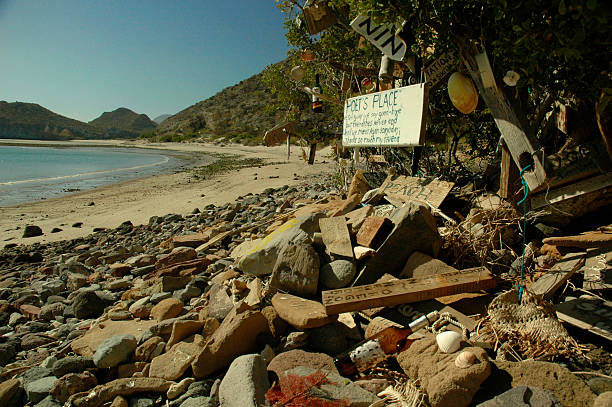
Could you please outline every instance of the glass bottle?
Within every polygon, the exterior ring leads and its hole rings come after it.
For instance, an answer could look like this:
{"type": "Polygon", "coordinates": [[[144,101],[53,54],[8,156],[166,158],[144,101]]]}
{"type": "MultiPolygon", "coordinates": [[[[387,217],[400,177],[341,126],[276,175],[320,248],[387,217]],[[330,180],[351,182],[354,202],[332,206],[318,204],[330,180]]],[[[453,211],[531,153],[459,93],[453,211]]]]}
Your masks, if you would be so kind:
{"type": "Polygon", "coordinates": [[[312,106],[313,112],[317,113],[321,113],[323,110],[323,105],[321,99],[315,94],[320,94],[321,92],[321,88],[319,82],[319,74],[315,74],[315,85],[312,89],[313,93],[312,98],[312,106]]]}
{"type": "Polygon", "coordinates": [[[372,367],[381,362],[390,356],[408,349],[414,340],[408,339],[411,334],[435,321],[438,312],[432,312],[427,315],[422,316],[409,324],[407,328],[390,327],[386,328],[375,334],[372,338],[363,341],[359,343],[352,348],[336,357],[333,361],[341,375],[346,376],[353,376],[360,372],[372,367]]]}

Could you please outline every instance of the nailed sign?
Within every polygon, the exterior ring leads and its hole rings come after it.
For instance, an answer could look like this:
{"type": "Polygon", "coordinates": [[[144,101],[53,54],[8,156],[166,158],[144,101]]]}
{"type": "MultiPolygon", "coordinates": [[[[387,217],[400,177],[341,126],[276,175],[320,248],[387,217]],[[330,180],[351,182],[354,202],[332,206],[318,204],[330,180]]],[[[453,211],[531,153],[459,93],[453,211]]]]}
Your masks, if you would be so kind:
{"type": "Polygon", "coordinates": [[[456,61],[456,57],[454,53],[451,52],[444,54],[429,64],[424,68],[425,77],[427,82],[434,88],[448,75],[454,70],[456,61]]]}
{"type": "Polygon", "coordinates": [[[363,95],[348,99],[345,103],[344,110],[343,135],[343,146],[348,147],[377,146],[414,146],[424,144],[425,123],[424,116],[427,103],[428,88],[424,83],[409,86],[363,95]]]}
{"type": "Polygon", "coordinates": [[[379,188],[379,194],[386,195],[406,203],[411,200],[426,202],[437,208],[438,208],[453,187],[454,183],[432,179],[406,176],[399,176],[393,179],[388,177],[379,188]]]}
{"type": "Polygon", "coordinates": [[[395,35],[397,30],[395,26],[389,24],[379,25],[373,22],[370,16],[358,15],[350,24],[353,29],[364,37],[379,49],[383,54],[396,61],[401,61],[404,57],[407,47],[403,40],[395,35]]]}

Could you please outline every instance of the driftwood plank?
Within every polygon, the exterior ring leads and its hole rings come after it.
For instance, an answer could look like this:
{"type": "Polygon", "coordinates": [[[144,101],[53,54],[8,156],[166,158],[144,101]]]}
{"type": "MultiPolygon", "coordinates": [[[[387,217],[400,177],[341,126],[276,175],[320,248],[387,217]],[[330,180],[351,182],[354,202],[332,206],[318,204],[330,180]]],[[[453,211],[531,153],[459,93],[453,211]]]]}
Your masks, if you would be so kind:
{"type": "Polygon", "coordinates": [[[321,218],[319,221],[319,225],[321,230],[323,242],[330,254],[332,254],[352,258],[353,252],[349,231],[344,216],[335,216],[337,217],[325,218],[321,218]]]}
{"type": "Polygon", "coordinates": [[[399,176],[395,178],[388,177],[379,188],[379,193],[400,201],[405,202],[412,200],[427,202],[436,208],[438,208],[446,197],[455,183],[432,179],[404,176],[399,176]]]}
{"type": "Polygon", "coordinates": [[[537,296],[544,298],[550,298],[578,269],[584,265],[586,253],[582,252],[577,253],[568,253],[556,264],[550,269],[548,273],[539,278],[529,289],[537,296]]]}
{"type": "Polygon", "coordinates": [[[560,320],[591,332],[612,341],[612,302],[595,299],[585,299],[579,298],[555,305],[557,316],[560,320]]]}
{"type": "Polygon", "coordinates": [[[581,270],[584,275],[583,288],[587,290],[603,290],[612,289],[612,249],[588,249],[585,264],[581,270]]]}
{"type": "Polygon", "coordinates": [[[466,292],[488,289],[495,287],[495,281],[489,270],[483,267],[479,267],[451,273],[446,273],[420,279],[405,279],[326,291],[322,292],[322,301],[328,314],[336,314],[344,312],[357,311],[375,307],[388,306],[424,301],[439,297],[466,292]]]}

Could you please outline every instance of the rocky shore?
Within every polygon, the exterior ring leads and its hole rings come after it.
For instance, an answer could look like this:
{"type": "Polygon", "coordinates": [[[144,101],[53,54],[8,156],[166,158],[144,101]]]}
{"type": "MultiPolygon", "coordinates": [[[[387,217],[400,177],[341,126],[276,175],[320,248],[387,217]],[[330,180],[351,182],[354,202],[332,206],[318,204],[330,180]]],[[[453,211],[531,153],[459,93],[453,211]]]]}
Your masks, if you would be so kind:
{"type": "MultiPolygon", "coordinates": [[[[293,186],[286,185],[239,197],[230,203],[200,207],[187,214],[174,213],[151,217],[146,225],[134,225],[129,219],[114,229],[101,229],[79,239],[30,244],[7,244],[0,253],[0,406],[128,406],[133,407],[257,406],[268,405],[369,406],[402,405],[461,406],[475,405],[584,406],[610,406],[612,383],[607,366],[586,377],[574,374],[563,364],[501,356],[499,346],[478,336],[474,319],[450,307],[436,309],[442,313],[451,309],[451,316],[474,336],[463,339],[457,351],[444,354],[436,341],[436,331],[423,331],[411,347],[356,378],[341,377],[332,358],[392,323],[381,311],[391,310],[408,322],[415,316],[396,306],[328,314],[322,292],[347,288],[370,259],[402,239],[394,257],[383,261],[381,271],[399,275],[389,265],[399,261],[405,278],[404,263],[421,259],[410,272],[413,279],[425,269],[451,268],[436,258],[442,241],[438,228],[441,224],[423,204],[360,206],[369,189],[356,180],[345,195],[324,176],[317,176],[293,186]],[[346,221],[350,255],[340,255],[339,240],[330,240],[325,220],[338,217],[346,221]]],[[[503,285],[478,295],[497,295],[509,286],[503,285]]],[[[447,303],[459,309],[459,301],[447,303]]]]}

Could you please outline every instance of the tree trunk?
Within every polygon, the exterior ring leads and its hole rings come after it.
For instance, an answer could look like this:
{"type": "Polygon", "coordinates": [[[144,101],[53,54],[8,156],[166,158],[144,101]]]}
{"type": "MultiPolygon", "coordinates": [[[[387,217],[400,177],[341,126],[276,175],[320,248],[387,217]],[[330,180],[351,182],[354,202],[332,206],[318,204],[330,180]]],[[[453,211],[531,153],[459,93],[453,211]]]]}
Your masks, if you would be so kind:
{"type": "Polygon", "coordinates": [[[311,143],[310,146],[308,162],[309,165],[313,165],[315,160],[316,148],[317,147],[316,143],[311,143]]]}

